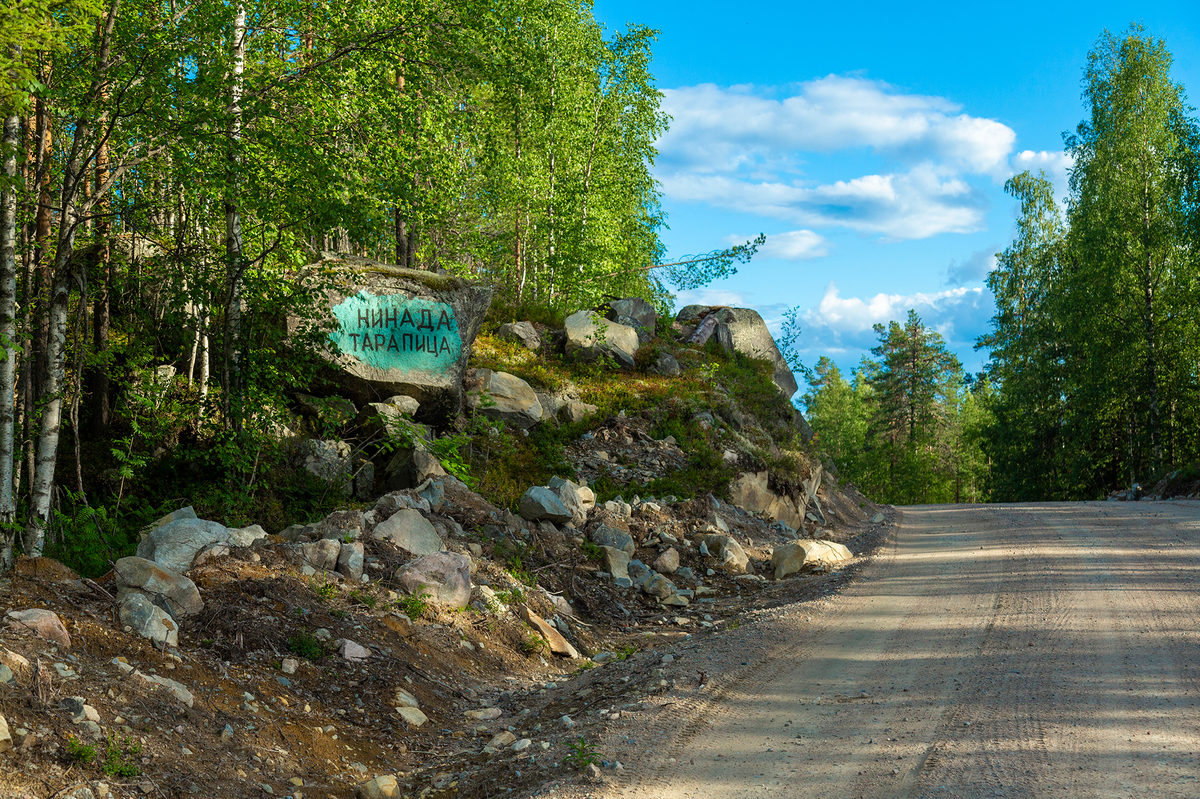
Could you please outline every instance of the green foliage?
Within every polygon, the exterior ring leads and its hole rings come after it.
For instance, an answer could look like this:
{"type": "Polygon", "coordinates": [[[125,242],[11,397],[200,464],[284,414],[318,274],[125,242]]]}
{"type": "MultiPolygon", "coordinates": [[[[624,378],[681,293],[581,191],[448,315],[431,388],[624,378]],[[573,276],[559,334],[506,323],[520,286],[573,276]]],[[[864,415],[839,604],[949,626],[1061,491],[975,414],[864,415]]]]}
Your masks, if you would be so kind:
{"type": "Polygon", "coordinates": [[[549,645],[547,641],[535,632],[526,632],[519,645],[520,651],[527,656],[541,655],[545,655],[550,653],[549,645]]]}
{"type": "Polygon", "coordinates": [[[411,619],[416,620],[423,618],[429,613],[431,595],[427,593],[423,593],[405,595],[400,597],[396,602],[397,607],[406,615],[411,619]]]}
{"type": "Polygon", "coordinates": [[[582,543],[581,547],[584,554],[587,559],[593,561],[602,561],[604,557],[604,551],[600,546],[585,538],[582,543]]]}
{"type": "Polygon", "coordinates": [[[101,767],[104,774],[110,777],[134,777],[142,774],[140,769],[131,759],[137,757],[142,753],[141,744],[126,737],[118,738],[111,733],[107,738],[101,767]]]}
{"type": "Polygon", "coordinates": [[[299,631],[289,636],[287,640],[287,648],[293,653],[310,661],[316,662],[327,654],[321,642],[313,635],[304,631],[299,631]]]}
{"type": "Polygon", "coordinates": [[[72,761],[82,765],[87,765],[91,763],[95,760],[97,753],[96,746],[85,744],[75,736],[72,735],[67,738],[66,744],[67,752],[72,761]]]}
{"type": "Polygon", "coordinates": [[[526,600],[526,596],[524,590],[519,586],[513,586],[510,590],[504,591],[500,591],[496,593],[497,599],[505,605],[510,605],[523,604],[526,600]]]}
{"type": "Polygon", "coordinates": [[[310,582],[310,586],[314,594],[323,600],[327,602],[337,597],[338,591],[338,587],[335,583],[323,577],[318,578],[314,577],[310,582]]]}
{"type": "Polygon", "coordinates": [[[600,761],[601,757],[594,744],[581,735],[576,741],[569,745],[567,754],[563,760],[578,770],[582,770],[591,765],[600,761]]]}
{"type": "Polygon", "coordinates": [[[348,594],[349,600],[368,609],[374,609],[379,601],[373,596],[353,588],[348,594]]]}

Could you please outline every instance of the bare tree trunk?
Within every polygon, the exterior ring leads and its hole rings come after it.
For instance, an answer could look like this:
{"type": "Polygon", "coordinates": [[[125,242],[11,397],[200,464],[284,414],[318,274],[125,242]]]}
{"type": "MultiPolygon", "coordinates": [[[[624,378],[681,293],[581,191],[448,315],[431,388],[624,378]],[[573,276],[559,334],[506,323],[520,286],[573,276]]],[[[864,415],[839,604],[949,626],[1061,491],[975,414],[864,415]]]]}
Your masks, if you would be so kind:
{"type": "Polygon", "coordinates": [[[3,158],[4,190],[0,192],[0,346],[3,350],[3,358],[0,362],[0,572],[8,571],[13,561],[13,529],[11,524],[15,516],[15,503],[13,494],[14,430],[14,394],[18,348],[16,344],[16,309],[17,269],[16,255],[17,181],[17,152],[20,142],[20,118],[15,113],[4,119],[1,149],[3,158]]]}
{"type": "MultiPolygon", "coordinates": [[[[108,348],[111,314],[110,289],[113,278],[110,235],[111,227],[109,216],[111,207],[107,199],[101,199],[96,206],[98,213],[95,220],[95,228],[100,247],[97,274],[98,290],[96,294],[93,318],[93,346],[95,354],[102,355],[108,348]]],[[[100,438],[107,432],[111,418],[111,389],[108,369],[103,358],[99,358],[91,374],[90,386],[92,398],[91,428],[93,436],[100,438]]],[[[95,183],[98,187],[104,185],[108,177],[109,156],[107,141],[100,144],[96,157],[95,174],[95,183]]],[[[108,92],[103,92],[101,101],[106,101],[108,92]]],[[[105,122],[102,115],[101,126],[105,122]]]]}
{"type": "Polygon", "coordinates": [[[227,179],[225,205],[226,223],[227,301],[224,336],[224,353],[222,377],[224,412],[226,423],[236,430],[241,429],[243,376],[242,371],[242,329],[245,310],[245,300],[242,293],[242,275],[245,265],[240,213],[236,183],[239,179],[238,150],[242,134],[242,108],[243,78],[245,57],[246,15],[244,6],[239,6],[235,15],[233,33],[234,61],[230,100],[230,119],[228,135],[230,152],[227,179]]]}

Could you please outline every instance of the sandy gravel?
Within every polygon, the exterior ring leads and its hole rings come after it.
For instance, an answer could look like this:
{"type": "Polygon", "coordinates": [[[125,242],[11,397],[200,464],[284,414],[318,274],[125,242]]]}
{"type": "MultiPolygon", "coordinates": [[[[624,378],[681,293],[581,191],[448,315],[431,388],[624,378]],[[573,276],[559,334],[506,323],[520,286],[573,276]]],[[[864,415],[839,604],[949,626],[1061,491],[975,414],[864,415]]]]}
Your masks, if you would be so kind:
{"type": "Polygon", "coordinates": [[[589,786],[552,787],[545,795],[670,799],[746,797],[1200,797],[1200,504],[1189,502],[912,507],[904,509],[894,539],[846,590],[832,598],[761,612],[735,631],[682,648],[666,670],[676,688],[610,728],[601,749],[626,767],[589,786]]]}

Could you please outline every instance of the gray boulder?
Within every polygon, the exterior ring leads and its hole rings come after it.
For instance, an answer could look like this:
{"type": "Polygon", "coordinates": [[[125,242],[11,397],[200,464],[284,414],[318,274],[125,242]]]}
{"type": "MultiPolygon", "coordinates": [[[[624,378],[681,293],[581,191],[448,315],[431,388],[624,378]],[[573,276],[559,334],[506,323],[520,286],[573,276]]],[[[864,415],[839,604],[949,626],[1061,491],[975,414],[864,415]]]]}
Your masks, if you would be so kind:
{"type": "Polygon", "coordinates": [[[341,544],[336,565],[336,571],[349,580],[356,582],[361,581],[364,569],[364,547],[361,542],[355,541],[341,544]]]}
{"type": "Polygon", "coordinates": [[[639,343],[637,331],[633,328],[613,321],[605,320],[591,310],[581,310],[568,317],[565,322],[566,345],[565,350],[567,355],[585,361],[592,361],[607,355],[626,368],[632,368],[639,343]]]}
{"type": "Polygon", "coordinates": [[[723,570],[731,574],[742,574],[746,573],[749,561],[749,557],[740,544],[729,535],[721,533],[710,533],[697,536],[698,540],[707,548],[708,552],[718,559],[723,570]]]}
{"type": "Polygon", "coordinates": [[[679,569],[680,563],[680,557],[678,552],[673,546],[660,554],[653,564],[653,568],[658,572],[664,574],[673,574],[679,569]]]}
{"type": "Polygon", "coordinates": [[[303,564],[316,572],[335,571],[342,543],[334,539],[320,539],[310,543],[301,544],[299,549],[303,564]]]}
{"type": "Polygon", "coordinates": [[[253,546],[258,542],[267,538],[268,534],[260,525],[255,524],[243,528],[233,529],[229,530],[229,535],[228,542],[230,546],[244,548],[253,546]]]}
{"type": "Polygon", "coordinates": [[[181,574],[190,569],[197,554],[207,547],[228,542],[229,532],[225,526],[213,521],[181,518],[154,529],[139,543],[136,553],[138,557],[148,559],[169,570],[181,574]]]}
{"type": "MultiPolygon", "coordinates": [[[[399,267],[350,256],[324,254],[321,262],[312,268],[333,268],[338,275],[337,284],[327,295],[329,311],[336,326],[333,335],[332,377],[346,392],[364,402],[401,394],[419,401],[419,420],[434,423],[454,417],[462,408],[462,382],[473,344],[491,302],[491,287],[443,273],[399,267]]],[[[293,330],[301,326],[301,322],[295,318],[288,323],[293,330]]]]}
{"type": "Polygon", "coordinates": [[[551,521],[557,523],[563,523],[569,521],[573,518],[573,512],[565,506],[556,493],[546,486],[535,486],[527,490],[521,498],[519,504],[519,512],[522,517],[531,521],[551,521]]]}
{"type": "Polygon", "coordinates": [[[559,420],[566,423],[577,423],[596,413],[598,409],[598,406],[572,399],[568,399],[559,406],[557,413],[559,420]]]}
{"type": "Polygon", "coordinates": [[[609,546],[602,546],[606,567],[617,585],[625,587],[632,585],[631,578],[628,569],[631,555],[623,550],[609,546]]]}
{"type": "Polygon", "coordinates": [[[622,551],[631,556],[635,553],[635,543],[630,533],[601,523],[590,535],[592,541],[602,547],[611,547],[622,551]]]}
{"type": "Polygon", "coordinates": [[[582,526],[586,521],[588,513],[595,507],[596,501],[594,492],[587,486],[577,484],[570,480],[558,477],[553,477],[547,486],[558,498],[562,504],[571,514],[571,521],[577,527],[582,526]]]}
{"type": "Polygon", "coordinates": [[[343,541],[355,540],[361,536],[364,525],[362,512],[354,510],[342,510],[333,512],[316,524],[313,528],[312,534],[319,538],[343,541]]]}
{"type": "Polygon", "coordinates": [[[640,343],[645,343],[654,337],[657,321],[657,313],[652,305],[644,299],[635,297],[613,301],[609,306],[608,319],[623,325],[634,328],[637,333],[640,343]]]}
{"type": "Polygon", "coordinates": [[[466,607],[471,598],[470,560],[462,554],[442,551],[420,557],[397,570],[395,578],[403,590],[412,595],[427,594],[432,602],[458,608],[466,607]]]}
{"type": "Polygon", "coordinates": [[[797,502],[791,497],[778,495],[769,488],[768,472],[763,471],[756,473],[742,473],[730,484],[730,499],[733,504],[748,511],[760,513],[769,519],[782,522],[795,530],[801,529],[803,522],[803,515],[797,502]]]}
{"type": "Polygon", "coordinates": [[[413,509],[400,509],[375,526],[371,534],[374,539],[388,541],[398,547],[415,555],[431,555],[444,549],[444,543],[433,526],[420,511],[413,509]]]}
{"type": "Polygon", "coordinates": [[[148,595],[155,603],[165,607],[171,615],[177,618],[199,613],[205,605],[193,581],[182,575],[164,568],[153,561],[141,557],[129,556],[117,560],[114,566],[119,594],[134,591],[148,595]]]}
{"type": "Polygon", "coordinates": [[[139,593],[132,592],[125,595],[119,606],[118,613],[121,624],[130,628],[139,635],[159,645],[178,646],[178,627],[170,615],[155,605],[145,596],[139,593]]]}
{"type": "Polygon", "coordinates": [[[525,381],[513,375],[488,369],[478,369],[474,375],[479,387],[470,391],[468,395],[468,405],[473,412],[524,429],[532,427],[545,418],[545,413],[535,392],[525,381]]]}
{"type": "Polygon", "coordinates": [[[517,343],[532,351],[538,351],[541,346],[541,339],[535,327],[529,321],[521,321],[517,322],[502,324],[497,331],[497,338],[517,343]]]}

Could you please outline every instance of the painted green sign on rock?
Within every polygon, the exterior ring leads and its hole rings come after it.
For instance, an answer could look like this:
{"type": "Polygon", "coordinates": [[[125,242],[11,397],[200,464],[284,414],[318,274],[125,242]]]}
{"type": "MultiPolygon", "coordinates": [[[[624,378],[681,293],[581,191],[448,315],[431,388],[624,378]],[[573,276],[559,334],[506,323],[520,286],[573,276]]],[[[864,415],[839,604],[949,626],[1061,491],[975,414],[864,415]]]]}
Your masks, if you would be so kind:
{"type": "Polygon", "coordinates": [[[453,308],[448,304],[422,298],[397,295],[376,296],[364,290],[333,307],[332,311],[340,327],[330,335],[339,351],[355,358],[369,366],[383,370],[415,370],[438,372],[452,370],[461,355],[462,343],[453,308]]]}

